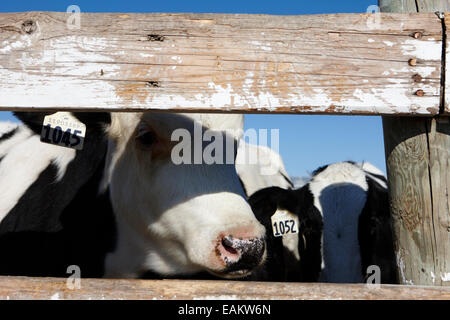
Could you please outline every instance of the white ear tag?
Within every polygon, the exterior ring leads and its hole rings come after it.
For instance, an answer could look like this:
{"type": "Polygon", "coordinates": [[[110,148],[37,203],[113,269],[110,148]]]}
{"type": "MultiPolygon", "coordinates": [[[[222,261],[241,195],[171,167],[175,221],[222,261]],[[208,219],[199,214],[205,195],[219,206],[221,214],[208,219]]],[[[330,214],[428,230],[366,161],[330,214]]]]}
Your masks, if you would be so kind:
{"type": "Polygon", "coordinates": [[[58,112],[51,115],[45,116],[41,133],[41,142],[58,145],[59,146],[71,148],[79,150],[83,149],[84,140],[86,132],[86,125],[81,122],[70,113],[68,112],[58,112]]]}
{"type": "Polygon", "coordinates": [[[271,219],[273,235],[277,237],[283,236],[289,234],[298,234],[298,217],[294,214],[286,210],[277,209],[277,211],[272,215],[271,219]]]}

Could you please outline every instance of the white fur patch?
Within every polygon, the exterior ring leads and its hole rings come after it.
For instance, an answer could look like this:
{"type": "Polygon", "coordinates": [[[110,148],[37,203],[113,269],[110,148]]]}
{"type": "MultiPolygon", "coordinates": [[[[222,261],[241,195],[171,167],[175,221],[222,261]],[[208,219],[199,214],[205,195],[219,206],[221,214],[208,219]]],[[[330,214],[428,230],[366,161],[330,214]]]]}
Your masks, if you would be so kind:
{"type": "Polygon", "coordinates": [[[23,125],[18,126],[18,125],[7,122],[2,122],[0,125],[0,137],[4,134],[9,132],[15,128],[17,128],[17,130],[13,136],[8,139],[0,141],[0,157],[5,156],[11,148],[17,145],[21,142],[25,140],[33,134],[33,132],[25,126],[23,125]]]}
{"type": "MultiPolygon", "coordinates": [[[[291,252],[297,261],[300,261],[300,255],[298,250],[299,242],[299,235],[298,233],[296,234],[287,234],[282,237],[282,243],[285,248],[290,252],[291,252]]],[[[303,239],[302,238],[301,244],[300,245],[304,246],[303,239]]]]}
{"type": "Polygon", "coordinates": [[[0,122],[0,137],[4,134],[9,132],[17,128],[19,124],[7,121],[5,122],[0,122]]]}
{"type": "Polygon", "coordinates": [[[249,144],[242,140],[240,140],[236,161],[236,170],[244,185],[248,196],[250,196],[255,192],[263,188],[277,186],[285,189],[289,189],[293,186],[285,179],[289,179],[289,175],[287,173],[281,156],[273,150],[265,146],[261,146],[249,144]],[[276,169],[268,172],[277,172],[273,174],[264,174],[264,168],[276,169]]]}
{"type": "Polygon", "coordinates": [[[0,222],[17,203],[30,186],[36,181],[42,171],[45,170],[53,160],[58,169],[57,180],[62,178],[68,164],[75,156],[75,150],[55,146],[41,143],[38,135],[34,135],[24,138],[28,134],[32,134],[25,128],[24,133],[17,137],[16,144],[7,148],[1,144],[2,150],[8,150],[0,164],[0,193],[2,200],[0,203],[0,222]],[[17,141],[20,137],[23,141],[17,141]]]}
{"type": "Polygon", "coordinates": [[[322,252],[323,260],[323,269],[321,275],[321,281],[330,282],[362,282],[360,251],[358,237],[358,220],[366,201],[368,187],[364,171],[357,166],[346,162],[331,164],[312,179],[309,185],[310,190],[314,197],[314,203],[321,213],[323,218],[322,252]]]}
{"type": "Polygon", "coordinates": [[[377,175],[385,177],[384,173],[369,162],[364,162],[360,164],[362,169],[363,169],[370,178],[374,180],[384,188],[387,189],[388,187],[385,181],[382,180],[375,176],[373,175],[377,175]]]}

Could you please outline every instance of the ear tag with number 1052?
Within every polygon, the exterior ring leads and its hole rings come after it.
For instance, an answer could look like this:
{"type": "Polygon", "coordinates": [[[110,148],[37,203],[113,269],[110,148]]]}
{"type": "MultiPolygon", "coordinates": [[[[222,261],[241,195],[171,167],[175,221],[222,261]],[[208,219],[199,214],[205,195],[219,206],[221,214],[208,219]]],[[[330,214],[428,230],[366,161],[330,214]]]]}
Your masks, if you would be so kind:
{"type": "Polygon", "coordinates": [[[82,150],[86,133],[86,125],[81,122],[70,113],[68,112],[58,112],[51,115],[45,116],[41,133],[41,142],[58,145],[59,146],[82,150]]]}
{"type": "Polygon", "coordinates": [[[283,236],[289,234],[294,234],[298,233],[298,217],[292,213],[286,210],[277,209],[277,211],[271,216],[272,229],[274,236],[277,237],[283,236]]]}

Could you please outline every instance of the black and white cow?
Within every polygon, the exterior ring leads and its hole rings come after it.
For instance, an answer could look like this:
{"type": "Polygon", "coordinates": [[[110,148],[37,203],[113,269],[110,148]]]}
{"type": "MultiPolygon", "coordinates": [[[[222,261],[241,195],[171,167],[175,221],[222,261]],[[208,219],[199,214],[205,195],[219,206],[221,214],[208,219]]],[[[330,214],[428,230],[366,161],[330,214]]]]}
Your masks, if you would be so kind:
{"type": "Polygon", "coordinates": [[[253,275],[253,279],[284,281],[315,281],[343,283],[364,282],[367,266],[376,265],[380,267],[382,283],[397,283],[396,271],[386,179],[381,172],[369,163],[358,164],[351,162],[342,162],[321,167],[314,172],[309,183],[296,190],[287,190],[275,187],[260,190],[251,196],[249,201],[257,217],[267,228],[267,259],[265,265],[253,275]],[[278,208],[289,211],[298,216],[299,222],[299,233],[296,243],[289,248],[281,237],[274,237],[271,233],[271,217],[278,208]],[[294,250],[298,250],[299,260],[292,260],[294,250]]]}
{"type": "MultiPolygon", "coordinates": [[[[230,139],[236,144],[242,134],[243,117],[239,115],[136,113],[74,113],[76,117],[88,127],[82,151],[41,143],[39,136],[45,113],[26,112],[16,114],[28,127],[20,126],[0,136],[0,150],[5,146],[0,162],[0,274],[55,276],[65,276],[68,265],[79,265],[83,277],[138,277],[148,272],[164,276],[187,275],[203,272],[226,278],[244,277],[265,260],[265,229],[254,216],[243,191],[234,164],[175,164],[170,157],[176,143],[170,139],[173,131],[182,128],[191,133],[194,140],[196,127],[200,127],[200,132],[211,131],[230,139]]],[[[205,149],[205,144],[192,141],[192,152],[205,149]]]]}

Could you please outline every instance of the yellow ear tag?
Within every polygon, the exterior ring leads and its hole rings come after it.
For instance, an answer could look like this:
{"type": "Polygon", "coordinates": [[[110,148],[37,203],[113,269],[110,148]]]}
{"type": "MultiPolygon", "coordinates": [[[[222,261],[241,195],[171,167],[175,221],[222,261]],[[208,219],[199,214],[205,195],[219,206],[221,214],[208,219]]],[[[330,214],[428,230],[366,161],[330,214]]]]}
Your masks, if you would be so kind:
{"type": "Polygon", "coordinates": [[[47,143],[79,150],[83,149],[84,140],[86,133],[86,125],[81,122],[70,113],[68,112],[58,112],[51,115],[45,116],[41,133],[41,142],[47,143]]]}
{"type": "Polygon", "coordinates": [[[289,234],[294,234],[298,233],[298,217],[292,213],[286,210],[277,209],[277,211],[272,215],[271,219],[273,235],[277,237],[283,236],[289,234]]]}

